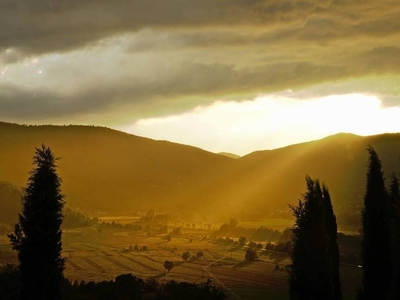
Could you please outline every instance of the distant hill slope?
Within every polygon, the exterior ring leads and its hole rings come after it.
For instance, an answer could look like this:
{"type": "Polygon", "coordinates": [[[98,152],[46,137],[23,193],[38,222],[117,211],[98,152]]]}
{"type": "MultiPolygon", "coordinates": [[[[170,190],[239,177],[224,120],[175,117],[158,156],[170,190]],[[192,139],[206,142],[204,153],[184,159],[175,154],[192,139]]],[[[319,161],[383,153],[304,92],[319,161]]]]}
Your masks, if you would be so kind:
{"type": "Polygon", "coordinates": [[[304,178],[306,174],[325,182],[329,188],[336,208],[345,209],[350,205],[361,204],[364,192],[367,161],[367,146],[372,145],[378,153],[382,161],[386,177],[392,173],[400,171],[400,134],[387,134],[365,137],[348,134],[338,134],[319,140],[268,151],[258,151],[239,158],[235,171],[231,174],[233,185],[228,188],[222,188],[224,198],[236,199],[232,205],[241,205],[245,207],[267,207],[271,205],[287,207],[287,203],[295,204],[305,190],[305,182],[304,178]]]}
{"type": "Polygon", "coordinates": [[[186,206],[191,207],[190,201],[202,201],[208,196],[206,188],[212,184],[225,168],[233,159],[222,156],[193,147],[162,141],[148,139],[101,127],[75,126],[26,126],[4,123],[0,123],[0,180],[7,180],[19,186],[25,186],[30,171],[34,149],[44,143],[50,147],[60,159],[58,163],[60,176],[63,180],[63,193],[67,195],[66,201],[70,205],[90,210],[111,211],[128,211],[132,209],[156,207],[168,207],[174,202],[176,209],[186,206]],[[205,190],[200,195],[196,192],[200,190],[205,190]]]}
{"type": "Polygon", "coordinates": [[[9,181],[19,186],[25,186],[31,164],[31,158],[35,148],[43,142],[52,148],[56,155],[62,158],[59,162],[59,173],[63,180],[63,191],[67,196],[68,205],[88,210],[112,211],[117,212],[152,208],[178,210],[193,209],[214,212],[221,211],[225,213],[247,211],[267,212],[273,208],[287,209],[287,203],[296,203],[301,194],[305,191],[305,175],[320,179],[327,184],[331,192],[335,209],[345,209],[352,205],[352,210],[359,209],[356,205],[361,203],[364,190],[367,159],[366,147],[371,144],[377,151],[383,163],[386,178],[392,172],[400,172],[400,134],[387,134],[365,137],[348,134],[339,134],[319,140],[267,151],[260,151],[235,159],[212,153],[193,147],[162,141],[157,141],[128,134],[106,128],[83,126],[26,126],[4,123],[0,123],[0,180],[9,181]]]}

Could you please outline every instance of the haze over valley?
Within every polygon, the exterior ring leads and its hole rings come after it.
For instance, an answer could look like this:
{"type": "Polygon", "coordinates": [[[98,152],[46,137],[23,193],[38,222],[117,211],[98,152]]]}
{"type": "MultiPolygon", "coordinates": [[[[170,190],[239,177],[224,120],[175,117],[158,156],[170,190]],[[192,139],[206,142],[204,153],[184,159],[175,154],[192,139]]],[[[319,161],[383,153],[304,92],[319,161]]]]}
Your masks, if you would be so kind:
{"type": "Polygon", "coordinates": [[[291,217],[287,204],[295,204],[303,191],[305,174],[322,179],[330,188],[334,206],[338,213],[339,224],[357,223],[347,219],[347,211],[360,211],[365,183],[365,163],[367,158],[366,147],[371,144],[381,154],[385,173],[390,174],[398,169],[399,159],[400,134],[387,134],[365,137],[348,134],[338,134],[315,141],[293,145],[273,150],[260,150],[236,159],[189,146],[144,138],[105,128],[89,126],[24,126],[15,124],[1,123],[0,138],[1,142],[0,151],[1,162],[0,180],[10,182],[17,186],[23,186],[27,179],[31,163],[31,149],[43,142],[51,146],[60,158],[58,164],[68,207],[77,208],[87,212],[126,213],[151,209],[163,210],[196,211],[224,218],[246,212],[257,212],[261,215],[273,217],[278,210],[286,217],[291,217]]]}

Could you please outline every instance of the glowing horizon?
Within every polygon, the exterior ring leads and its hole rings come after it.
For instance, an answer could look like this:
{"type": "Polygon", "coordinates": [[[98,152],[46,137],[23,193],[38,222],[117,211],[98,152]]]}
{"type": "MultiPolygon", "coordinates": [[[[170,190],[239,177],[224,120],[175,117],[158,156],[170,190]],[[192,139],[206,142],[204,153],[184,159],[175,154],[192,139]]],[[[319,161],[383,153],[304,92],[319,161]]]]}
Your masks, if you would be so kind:
{"type": "Polygon", "coordinates": [[[364,136],[385,133],[400,132],[400,123],[398,119],[400,112],[400,107],[382,107],[382,102],[377,96],[357,93],[355,94],[333,95],[319,98],[301,99],[294,97],[278,95],[259,96],[255,100],[239,102],[229,101],[217,101],[207,106],[199,106],[192,110],[182,114],[165,117],[141,119],[132,124],[119,127],[118,129],[137,135],[160,140],[165,140],[195,146],[213,152],[228,152],[240,155],[244,155],[257,150],[275,149],[289,145],[319,139],[334,134],[342,132],[364,136]]]}

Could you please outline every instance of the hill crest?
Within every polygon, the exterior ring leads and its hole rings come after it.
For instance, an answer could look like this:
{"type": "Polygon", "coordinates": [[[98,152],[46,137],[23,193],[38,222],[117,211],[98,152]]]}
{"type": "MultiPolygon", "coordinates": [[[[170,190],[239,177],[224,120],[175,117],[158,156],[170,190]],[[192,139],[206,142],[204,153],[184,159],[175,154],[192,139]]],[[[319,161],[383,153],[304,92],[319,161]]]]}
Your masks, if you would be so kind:
{"type": "Polygon", "coordinates": [[[10,181],[18,186],[25,186],[31,166],[31,159],[35,148],[43,142],[52,148],[56,155],[63,158],[59,161],[59,173],[63,181],[63,193],[67,195],[67,205],[91,211],[96,210],[126,212],[141,209],[163,209],[209,211],[230,214],[239,213],[245,210],[252,210],[267,213],[273,209],[287,210],[287,203],[295,204],[305,188],[304,178],[306,174],[319,179],[328,185],[335,208],[344,210],[351,206],[353,211],[361,204],[364,191],[367,156],[366,147],[371,144],[377,151],[382,161],[386,176],[400,170],[400,133],[377,135],[367,137],[348,134],[338,134],[314,141],[292,145],[272,150],[257,151],[236,159],[213,153],[194,147],[163,141],[158,141],[103,127],[73,125],[69,126],[26,126],[0,122],[0,180],[10,181]]]}

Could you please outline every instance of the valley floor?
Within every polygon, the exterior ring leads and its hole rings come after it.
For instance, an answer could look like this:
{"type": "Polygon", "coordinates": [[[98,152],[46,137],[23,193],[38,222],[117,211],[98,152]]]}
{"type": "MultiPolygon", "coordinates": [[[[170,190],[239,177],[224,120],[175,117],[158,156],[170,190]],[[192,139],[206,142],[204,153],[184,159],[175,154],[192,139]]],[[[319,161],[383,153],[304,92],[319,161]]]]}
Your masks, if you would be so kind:
{"type": "MultiPolygon", "coordinates": [[[[229,295],[229,299],[288,299],[287,273],[284,269],[286,265],[290,264],[290,260],[287,254],[271,251],[259,251],[259,261],[249,262],[244,260],[245,248],[240,246],[221,245],[212,239],[205,237],[211,232],[199,230],[192,230],[180,236],[172,236],[171,241],[167,241],[164,234],[149,236],[141,231],[127,231],[89,227],[72,230],[64,230],[63,235],[63,255],[66,259],[66,277],[74,281],[96,281],[111,280],[121,274],[130,273],[144,279],[156,279],[161,282],[171,280],[193,282],[197,283],[212,279],[215,284],[226,289],[229,295]],[[181,256],[184,251],[189,251],[193,255],[200,251],[204,254],[203,258],[190,261],[183,261],[181,256]],[[165,274],[163,263],[166,260],[174,261],[175,266],[170,273],[165,274]],[[145,245],[148,250],[128,250],[136,245],[141,249],[145,245]]],[[[341,272],[342,283],[345,299],[353,299],[361,277],[361,269],[352,265],[341,265],[341,272]]],[[[2,263],[17,263],[16,253],[11,250],[7,237],[3,234],[0,238],[0,246],[2,263]]]]}

